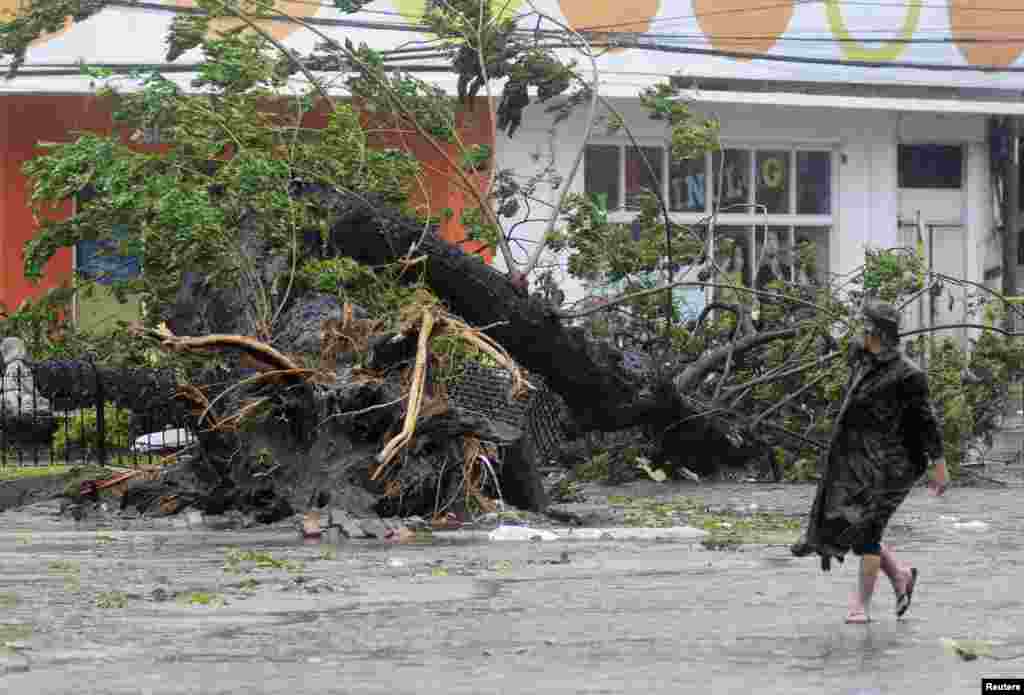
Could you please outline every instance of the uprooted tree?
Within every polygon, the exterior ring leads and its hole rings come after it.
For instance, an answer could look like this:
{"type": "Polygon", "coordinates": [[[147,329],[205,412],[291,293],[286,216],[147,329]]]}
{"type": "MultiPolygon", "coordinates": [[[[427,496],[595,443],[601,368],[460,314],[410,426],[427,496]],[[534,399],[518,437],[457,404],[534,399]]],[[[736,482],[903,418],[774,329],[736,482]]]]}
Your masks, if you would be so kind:
{"type": "MultiPolygon", "coordinates": [[[[845,350],[858,325],[857,305],[868,292],[899,304],[963,281],[926,272],[917,249],[871,253],[859,274],[841,285],[798,286],[781,278],[760,291],[745,287],[717,261],[730,250],[704,228],[675,225],[658,190],[642,197],[638,232],[609,222],[600,201],[568,193],[583,153],[567,176],[542,165],[539,172],[498,171],[489,147],[463,144],[458,124],[464,101],[484,92],[491,126],[515,131],[530,101],[547,102],[558,126],[574,108],[587,110],[587,135],[599,125],[631,135],[611,103],[601,97],[594,53],[600,45],[534,10],[555,31],[520,33],[514,22],[477,0],[438,2],[425,19],[460,79],[458,99],[393,66],[394,56],[334,41],[301,19],[294,19],[322,40],[312,56],[286,51],[257,21],[272,10],[267,2],[199,1],[206,14],[178,15],[167,38],[169,61],[196,47],[204,53],[190,94],[158,72],[139,76],[135,92],[106,87],[96,96],[112,103],[114,134],[83,133],[26,164],[41,230],[26,248],[26,273],[37,277],[56,251],[84,239],[111,242],[115,252],[139,257],[144,272],[114,291],[143,298],[149,324],[126,335],[131,354],[179,366],[177,394],[192,411],[201,445],[176,498],[187,504],[293,509],[333,503],[392,512],[440,512],[454,504],[486,510],[497,496],[534,509],[544,505],[535,452],[522,432],[451,405],[447,387],[471,364],[507,370],[510,401],[527,397],[539,378],[565,401],[569,433],[644,428],[655,465],[707,472],[725,461],[763,455],[791,462],[813,461],[835,414],[836,396],[846,378],[845,350]],[[470,234],[500,252],[507,274],[439,237],[425,177],[437,176],[413,156],[414,146],[432,151],[453,165],[444,173],[478,203],[461,217],[470,234]],[[624,291],[599,309],[567,311],[528,291],[551,254],[567,254],[571,273],[582,278],[614,277],[624,291]],[[515,257],[516,232],[540,202],[534,190],[545,179],[556,193],[543,212],[548,231],[523,260],[515,257]],[[644,370],[626,369],[620,350],[595,337],[617,312],[650,360],[644,370]],[[695,322],[680,322],[670,292],[683,284],[714,289],[715,299],[695,322]],[[159,154],[132,148],[130,133],[158,126],[171,143],[159,154]],[[89,199],[70,217],[57,215],[56,205],[87,190],[89,199]],[[589,75],[555,53],[567,45],[590,63],[589,75]],[[326,85],[339,76],[350,98],[333,99],[326,85]],[[232,20],[240,30],[210,33],[212,19],[232,20]],[[506,79],[501,99],[492,98],[491,84],[506,79]],[[323,127],[307,127],[312,114],[326,114],[323,127]],[[148,340],[166,353],[138,350],[148,340]]],[[[1021,366],[1021,347],[996,325],[1009,305],[983,287],[971,285],[969,298],[981,334],[969,356],[955,342],[916,338],[942,409],[953,465],[966,443],[991,431],[1009,370],[1021,366]]],[[[652,118],[663,120],[674,158],[690,158],[716,146],[717,123],[695,119],[667,83],[642,93],[652,118]]],[[[102,1],[38,0],[7,25],[0,41],[16,70],[29,41],[72,16],[83,20],[103,7],[102,1]]],[[[142,507],[167,499],[168,487],[147,482],[134,497],[142,507]]],[[[338,2],[350,12],[360,3],[338,2]]]]}

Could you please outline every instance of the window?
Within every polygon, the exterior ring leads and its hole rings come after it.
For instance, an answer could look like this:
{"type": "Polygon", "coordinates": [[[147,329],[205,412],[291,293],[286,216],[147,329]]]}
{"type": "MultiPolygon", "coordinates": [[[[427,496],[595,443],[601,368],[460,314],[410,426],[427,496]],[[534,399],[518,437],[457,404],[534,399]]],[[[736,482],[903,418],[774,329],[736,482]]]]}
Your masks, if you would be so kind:
{"type": "Polygon", "coordinates": [[[722,210],[735,209],[746,204],[750,203],[750,173],[751,152],[746,150],[727,149],[720,152],[716,152],[713,158],[714,163],[712,175],[712,189],[713,195],[717,194],[718,186],[721,185],[720,206],[722,210]]]}
{"type": "Polygon", "coordinates": [[[127,229],[116,228],[113,235],[116,238],[100,241],[85,240],[76,242],[75,255],[76,275],[103,285],[110,285],[115,282],[129,280],[138,276],[141,272],[138,257],[120,254],[120,243],[127,238],[127,229]]]}
{"type": "Polygon", "coordinates": [[[764,205],[768,214],[785,214],[791,212],[790,197],[791,151],[780,151],[766,150],[756,152],[756,176],[755,203],[759,205],[764,205]]]}
{"type": "Polygon", "coordinates": [[[625,205],[626,209],[639,209],[639,195],[651,190],[657,191],[661,189],[662,173],[663,161],[662,163],[663,148],[657,147],[646,147],[636,148],[630,147],[626,149],[625,188],[626,198],[625,205]]]}
{"type": "MultiPolygon", "coordinates": [[[[821,147],[783,146],[729,146],[700,158],[672,161],[667,149],[642,142],[640,147],[657,174],[653,178],[638,151],[627,141],[588,145],[585,155],[584,187],[587,194],[605,197],[611,221],[628,224],[634,220],[637,193],[653,184],[663,191],[675,222],[690,225],[705,224],[714,207],[716,190],[721,187],[720,211],[714,227],[715,258],[728,283],[762,288],[775,279],[803,286],[820,285],[828,281],[833,204],[833,151],[821,147]]],[[[749,299],[749,295],[732,293],[737,298],[749,299]]],[[[715,290],[715,296],[730,296],[715,290]]]]}
{"type": "Polygon", "coordinates": [[[831,156],[829,152],[813,151],[798,151],[796,172],[797,214],[820,215],[831,215],[831,156]]]}
{"type": "Polygon", "coordinates": [[[956,145],[923,144],[925,145],[900,145],[898,149],[899,165],[899,188],[958,189],[962,188],[963,168],[963,152],[961,147],[956,145]]]}
{"type": "Polygon", "coordinates": [[[619,197],[619,187],[621,148],[616,145],[588,145],[585,152],[585,189],[587,194],[604,203],[608,210],[617,210],[621,204],[619,197]]]}
{"type": "MultiPolygon", "coordinates": [[[[78,328],[104,330],[115,326],[118,321],[132,322],[141,316],[141,303],[137,297],[129,297],[127,303],[120,303],[108,288],[116,282],[133,279],[141,273],[139,257],[125,253],[121,243],[129,238],[129,230],[125,228],[115,228],[111,239],[100,241],[77,241],[74,247],[74,268],[76,277],[93,281],[102,287],[99,291],[87,297],[77,296],[75,311],[78,328]]],[[[74,198],[76,207],[86,204],[96,194],[91,190],[85,190],[74,198]]]]}
{"type": "Polygon", "coordinates": [[[671,211],[694,212],[704,212],[707,208],[706,165],[705,158],[674,161],[670,163],[669,182],[669,203],[671,211]]]}
{"type": "Polygon", "coordinates": [[[665,147],[642,144],[638,150],[627,143],[617,144],[591,144],[586,147],[584,166],[584,189],[587,194],[606,201],[609,212],[636,210],[638,197],[645,189],[656,188],[666,197],[670,211],[704,216],[712,211],[717,187],[721,184],[720,214],[812,215],[818,217],[831,217],[832,175],[832,151],[795,148],[726,148],[710,156],[670,162],[665,147]]]}

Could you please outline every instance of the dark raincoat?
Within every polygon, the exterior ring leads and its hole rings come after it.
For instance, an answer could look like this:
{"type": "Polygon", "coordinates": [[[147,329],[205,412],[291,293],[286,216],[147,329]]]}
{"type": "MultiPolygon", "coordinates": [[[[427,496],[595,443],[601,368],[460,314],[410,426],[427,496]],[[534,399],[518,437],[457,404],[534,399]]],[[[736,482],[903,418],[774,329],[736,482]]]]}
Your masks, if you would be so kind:
{"type": "Polygon", "coordinates": [[[815,553],[821,556],[822,570],[829,571],[832,557],[841,561],[847,552],[861,545],[879,541],[890,518],[928,468],[928,459],[942,458],[943,448],[940,426],[929,398],[927,378],[923,371],[895,348],[876,355],[861,353],[855,357],[851,376],[826,455],[826,467],[817,489],[805,537],[792,550],[798,557],[815,553]]]}

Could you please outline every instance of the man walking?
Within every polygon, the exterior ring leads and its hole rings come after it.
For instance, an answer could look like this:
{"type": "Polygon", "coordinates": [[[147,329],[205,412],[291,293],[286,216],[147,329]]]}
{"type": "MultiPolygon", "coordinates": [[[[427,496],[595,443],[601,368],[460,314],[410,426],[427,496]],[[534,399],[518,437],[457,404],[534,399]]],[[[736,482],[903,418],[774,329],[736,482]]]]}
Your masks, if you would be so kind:
{"type": "Polygon", "coordinates": [[[812,506],[807,532],[790,550],[798,557],[819,554],[823,571],[829,571],[832,557],[842,561],[848,550],[861,558],[857,589],[852,594],[846,622],[859,624],[870,622],[870,604],[880,570],[887,575],[897,596],[896,615],[901,616],[908,610],[918,576],[917,569],[906,566],[880,541],[890,518],[928,467],[929,458],[935,467],[934,479],[929,486],[933,496],[944,493],[947,477],[940,426],[929,399],[927,376],[899,350],[899,312],[892,306],[879,302],[869,302],[864,309],[864,336],[851,349],[851,376],[827,452],[827,464],[812,506]]]}

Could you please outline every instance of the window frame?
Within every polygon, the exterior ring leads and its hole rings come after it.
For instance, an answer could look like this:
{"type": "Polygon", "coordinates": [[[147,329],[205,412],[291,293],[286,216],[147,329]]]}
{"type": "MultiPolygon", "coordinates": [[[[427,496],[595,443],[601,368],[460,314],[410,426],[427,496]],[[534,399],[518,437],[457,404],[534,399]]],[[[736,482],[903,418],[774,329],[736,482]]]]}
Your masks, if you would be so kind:
{"type": "MultiPolygon", "coordinates": [[[[745,150],[751,153],[748,176],[752,184],[756,182],[756,160],[758,151],[789,151],[789,212],[762,214],[755,212],[721,212],[716,216],[720,224],[727,225],[759,224],[834,227],[836,218],[837,144],[831,143],[730,140],[722,140],[722,150],[745,150]],[[830,214],[797,214],[797,152],[827,152],[830,157],[831,173],[830,214]]],[[[609,221],[628,224],[635,216],[636,211],[625,207],[626,193],[626,150],[632,148],[633,143],[623,137],[593,136],[587,141],[587,145],[617,146],[620,152],[618,178],[619,200],[608,208],[609,221]]],[[[642,147],[659,147],[664,151],[661,164],[661,193],[669,202],[670,190],[670,149],[663,137],[636,137],[636,144],[642,147]]],[[[710,215],[713,196],[708,194],[705,199],[705,210],[700,212],[669,211],[673,221],[682,224],[698,224],[710,215]]],[[[708,152],[705,156],[705,172],[709,182],[713,167],[714,153],[708,152]]],[[[746,205],[753,209],[755,205],[756,185],[751,185],[746,205]]]]}
{"type": "Polygon", "coordinates": [[[968,176],[968,164],[969,154],[967,143],[956,141],[942,141],[909,139],[899,141],[896,145],[896,156],[897,160],[896,183],[897,190],[914,190],[954,192],[966,193],[968,186],[967,180],[968,176]],[[960,162],[959,185],[955,187],[904,186],[902,167],[902,149],[915,147],[941,147],[960,150],[960,162]]]}
{"type": "MultiPolygon", "coordinates": [[[[79,255],[78,244],[76,243],[71,246],[72,258],[72,280],[77,287],[79,279],[79,255]]],[[[81,316],[81,309],[80,305],[81,299],[78,292],[74,293],[72,305],[72,319],[73,323],[76,328],[80,326],[81,316]]],[[[90,192],[84,190],[75,194],[71,197],[72,209],[72,217],[77,213],[83,196],[89,196],[90,192]]],[[[147,308],[145,302],[139,301],[140,319],[146,314],[147,308]]],[[[143,270],[142,259],[138,259],[139,265],[139,276],[143,275],[143,270]]]]}
{"type": "MultiPolygon", "coordinates": [[[[788,228],[788,242],[794,250],[798,228],[829,228],[829,266],[821,273],[826,278],[830,276],[835,246],[831,241],[838,233],[838,189],[841,142],[810,139],[784,140],[765,138],[721,138],[721,150],[743,150],[749,152],[747,212],[722,211],[714,219],[714,227],[748,227],[747,264],[755,278],[758,266],[757,254],[763,243],[763,236],[770,228],[788,228]],[[757,154],[764,151],[789,152],[789,213],[761,213],[756,210],[757,154]],[[828,154],[830,166],[829,214],[798,214],[798,157],[800,152],[824,152],[828,154]]],[[[619,146],[618,199],[615,206],[609,205],[608,220],[613,223],[630,224],[637,215],[636,210],[626,208],[626,151],[634,146],[633,140],[622,136],[591,136],[585,145],[619,146]]],[[[713,182],[715,151],[704,154],[706,183],[705,210],[701,212],[668,210],[673,223],[684,225],[707,224],[711,222],[714,186],[718,182],[713,182]]],[[[661,171],[661,194],[671,206],[671,165],[670,146],[664,137],[643,136],[634,138],[639,147],[660,147],[663,151],[661,171]]],[[[716,234],[712,234],[709,255],[714,258],[716,234]]],[[[585,168],[579,184],[585,193],[585,168]]]]}

